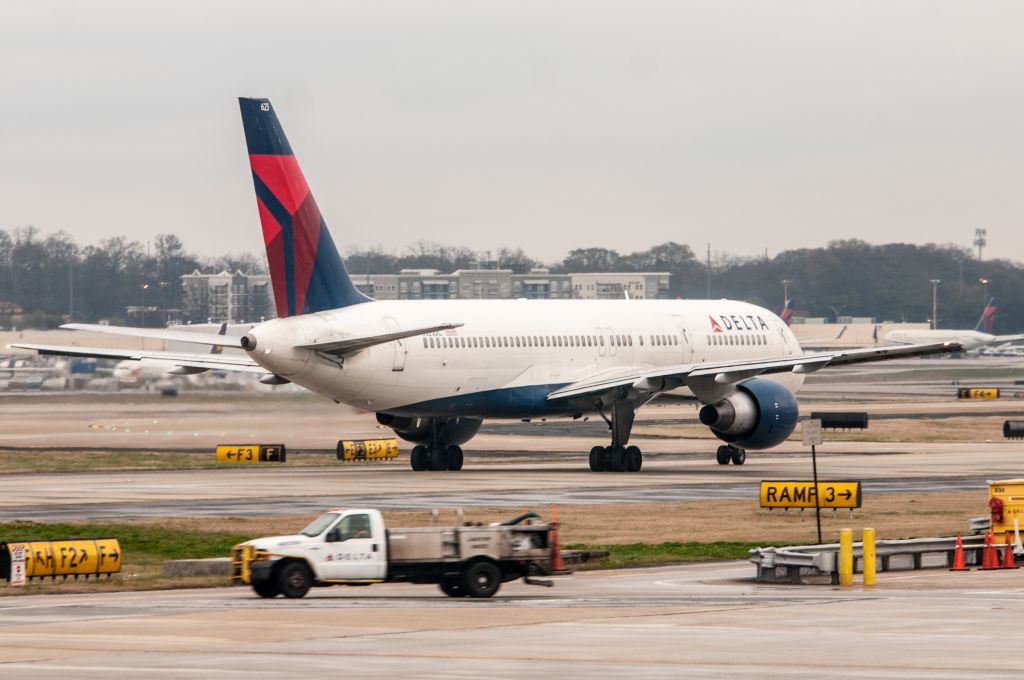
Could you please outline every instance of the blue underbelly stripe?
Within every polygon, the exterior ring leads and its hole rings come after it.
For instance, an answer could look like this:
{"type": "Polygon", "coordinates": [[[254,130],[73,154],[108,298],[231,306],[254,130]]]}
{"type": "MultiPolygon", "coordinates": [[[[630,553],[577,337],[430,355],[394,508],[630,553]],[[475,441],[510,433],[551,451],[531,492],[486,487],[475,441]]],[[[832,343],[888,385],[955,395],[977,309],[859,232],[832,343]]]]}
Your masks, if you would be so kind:
{"type": "Polygon", "coordinates": [[[546,395],[571,383],[557,384],[532,385],[510,388],[500,388],[465,394],[457,394],[389,409],[388,414],[411,416],[467,416],[513,418],[530,417],[546,415],[570,415],[593,410],[593,397],[588,397],[548,400],[546,395]]]}

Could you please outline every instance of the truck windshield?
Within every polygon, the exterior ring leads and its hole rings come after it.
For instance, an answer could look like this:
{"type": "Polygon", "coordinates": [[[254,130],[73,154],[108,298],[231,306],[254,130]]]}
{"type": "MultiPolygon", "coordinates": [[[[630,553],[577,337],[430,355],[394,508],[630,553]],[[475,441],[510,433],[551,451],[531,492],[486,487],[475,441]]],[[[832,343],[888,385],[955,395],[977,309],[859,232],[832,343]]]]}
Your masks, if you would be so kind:
{"type": "Polygon", "coordinates": [[[337,513],[325,513],[319,517],[298,533],[312,537],[318,536],[331,525],[336,521],[338,517],[337,513]]]}

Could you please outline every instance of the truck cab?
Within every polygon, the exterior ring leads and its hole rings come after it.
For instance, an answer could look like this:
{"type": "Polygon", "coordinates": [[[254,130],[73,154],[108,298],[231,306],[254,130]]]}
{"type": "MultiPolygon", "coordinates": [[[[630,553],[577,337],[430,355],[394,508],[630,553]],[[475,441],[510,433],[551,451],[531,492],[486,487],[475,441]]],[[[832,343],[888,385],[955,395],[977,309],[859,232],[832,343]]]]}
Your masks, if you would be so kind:
{"type": "Polygon", "coordinates": [[[236,546],[250,554],[248,576],[254,585],[258,583],[268,584],[258,593],[264,596],[284,595],[302,597],[313,583],[380,582],[387,576],[387,543],[383,519],[379,511],[372,509],[331,509],[320,516],[295,535],[261,538],[236,546]],[[289,571],[282,579],[281,571],[289,571]]]}

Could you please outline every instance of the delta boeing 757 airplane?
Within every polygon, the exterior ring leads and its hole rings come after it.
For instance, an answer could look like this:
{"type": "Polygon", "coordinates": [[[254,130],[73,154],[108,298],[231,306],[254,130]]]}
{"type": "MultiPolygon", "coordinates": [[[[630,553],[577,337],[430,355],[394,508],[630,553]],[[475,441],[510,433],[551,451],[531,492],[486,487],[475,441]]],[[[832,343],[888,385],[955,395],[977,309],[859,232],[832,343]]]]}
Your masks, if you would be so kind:
{"type": "Polygon", "coordinates": [[[352,283],[269,100],[242,98],[240,104],[249,158],[279,318],[257,325],[243,337],[68,323],[69,328],[242,348],[245,355],[120,350],[26,344],[13,345],[46,354],[168,361],[179,375],[215,369],[255,372],[268,384],[292,382],[334,401],[377,412],[377,420],[414,445],[409,459],[413,470],[460,470],[464,461],[461,446],[476,434],[484,419],[572,418],[598,413],[609,426],[610,442],[592,448],[588,462],[592,471],[636,472],[642,468],[642,453],[628,442],[637,409],[666,391],[680,391],[703,404],[698,417],[723,444],[718,447],[717,463],[743,465],[747,450],[768,449],[784,442],[797,425],[798,407],[794,394],[807,374],[826,367],[959,351],[960,344],[949,342],[804,354],[784,321],[766,309],[744,302],[725,300],[501,300],[374,301],[360,293],[352,283]]]}

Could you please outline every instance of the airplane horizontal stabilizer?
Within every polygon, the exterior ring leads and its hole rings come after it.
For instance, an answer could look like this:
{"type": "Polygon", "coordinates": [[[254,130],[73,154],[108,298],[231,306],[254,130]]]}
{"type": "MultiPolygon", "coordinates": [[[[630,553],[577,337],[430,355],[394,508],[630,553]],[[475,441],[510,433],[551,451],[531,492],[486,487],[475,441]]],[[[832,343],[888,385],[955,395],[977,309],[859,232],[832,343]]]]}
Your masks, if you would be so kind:
{"type": "Polygon", "coordinates": [[[96,324],[74,323],[69,323],[61,325],[61,329],[79,330],[163,340],[224,347],[241,348],[241,337],[208,333],[197,333],[164,329],[112,326],[96,324]]]}
{"type": "Polygon", "coordinates": [[[327,353],[342,355],[354,353],[375,345],[382,344],[411,337],[458,328],[465,324],[459,323],[446,323],[438,325],[398,331],[377,335],[340,338],[333,336],[318,340],[312,343],[300,345],[304,348],[327,353]]]}
{"type": "Polygon", "coordinates": [[[158,360],[170,362],[181,368],[188,368],[267,374],[266,370],[246,356],[214,354],[182,353],[175,352],[64,346],[16,343],[7,347],[35,351],[42,355],[81,357],[138,361],[147,360],[158,360]]]}

